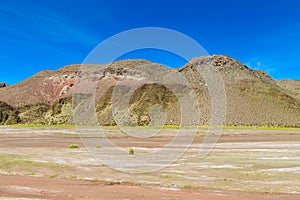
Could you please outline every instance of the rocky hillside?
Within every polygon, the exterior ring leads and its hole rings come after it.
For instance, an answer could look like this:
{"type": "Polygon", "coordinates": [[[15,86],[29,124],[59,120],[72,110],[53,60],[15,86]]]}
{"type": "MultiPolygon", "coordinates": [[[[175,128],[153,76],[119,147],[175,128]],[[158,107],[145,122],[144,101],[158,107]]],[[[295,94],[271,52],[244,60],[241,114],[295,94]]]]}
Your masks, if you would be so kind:
{"type": "MultiPolygon", "coordinates": [[[[226,56],[210,56],[196,59],[180,69],[186,76],[190,77],[191,82],[204,81],[197,77],[193,71],[193,65],[198,64],[201,66],[209,66],[216,69],[221,73],[225,86],[227,102],[226,125],[255,125],[259,126],[263,125],[274,126],[299,126],[300,114],[300,102],[279,86],[276,83],[269,75],[262,71],[252,70],[238,61],[226,56]]],[[[207,99],[208,93],[205,94],[200,97],[206,100],[203,104],[203,108],[208,108],[209,102],[207,99]]],[[[204,110],[204,116],[209,116],[209,110],[204,110]]],[[[201,91],[205,91],[205,89],[200,89],[201,91]]]]}
{"type": "Polygon", "coordinates": [[[37,74],[17,84],[13,85],[9,87],[2,88],[0,91],[0,100],[9,104],[15,107],[28,105],[40,103],[49,105],[52,104],[59,99],[71,95],[71,90],[74,84],[76,73],[78,69],[79,65],[73,65],[54,71],[49,70],[40,72],[37,74]]]}
{"type": "Polygon", "coordinates": [[[7,84],[3,82],[0,82],[0,88],[8,87],[7,86],[7,84]]]}
{"type": "MultiPolygon", "coordinates": [[[[57,70],[50,70],[42,71],[31,77],[17,84],[4,88],[0,89],[0,100],[9,104],[15,107],[40,103],[44,104],[51,105],[60,99],[71,96],[74,87],[76,75],[79,69],[82,65],[69,65],[57,70]]],[[[118,72],[122,74],[125,69],[130,69],[141,64],[146,63],[150,63],[149,61],[141,60],[126,60],[124,61],[120,61],[108,64],[109,68],[104,72],[106,77],[110,78],[114,76],[119,76],[118,72]],[[120,69],[117,71],[114,69],[120,69]]],[[[95,65],[85,65],[84,66],[92,67],[95,65]]]]}
{"type": "Polygon", "coordinates": [[[300,80],[282,80],[280,81],[276,81],[276,83],[280,86],[287,92],[292,96],[298,99],[300,99],[300,80]]]}
{"type": "Polygon", "coordinates": [[[0,125],[7,124],[11,124],[20,123],[21,121],[19,117],[18,116],[18,111],[11,106],[3,102],[0,102],[0,125]]]}
{"type": "MultiPolygon", "coordinates": [[[[180,69],[164,69],[172,71],[176,70],[188,79],[192,88],[187,88],[181,85],[171,84],[167,87],[157,84],[146,84],[134,91],[130,98],[129,107],[131,122],[137,125],[155,125],[155,118],[161,117],[150,112],[154,105],[160,105],[165,112],[166,124],[179,124],[181,119],[180,106],[177,96],[169,89],[171,88],[180,91],[178,95],[185,95],[193,90],[197,96],[198,104],[194,109],[199,109],[201,114],[200,125],[207,125],[211,112],[211,101],[206,82],[197,71],[195,67],[209,68],[219,71],[223,80],[227,98],[226,109],[226,125],[285,126],[295,126],[300,127],[300,113],[299,82],[293,82],[275,81],[265,72],[253,70],[236,60],[227,56],[215,55],[193,59],[180,69]]],[[[72,123],[72,97],[76,76],[80,76],[78,71],[81,65],[70,65],[55,71],[43,71],[20,83],[0,90],[0,101],[5,105],[1,111],[1,123],[42,123],[49,124],[72,123]],[[8,120],[11,115],[14,120],[8,120]]],[[[136,66],[153,63],[143,60],[124,60],[105,65],[105,70],[98,73],[99,81],[96,93],[97,99],[95,111],[101,125],[112,125],[116,123],[112,116],[112,95],[116,82],[124,77],[129,77],[133,80],[140,80],[146,75],[135,70],[136,66]]]]}

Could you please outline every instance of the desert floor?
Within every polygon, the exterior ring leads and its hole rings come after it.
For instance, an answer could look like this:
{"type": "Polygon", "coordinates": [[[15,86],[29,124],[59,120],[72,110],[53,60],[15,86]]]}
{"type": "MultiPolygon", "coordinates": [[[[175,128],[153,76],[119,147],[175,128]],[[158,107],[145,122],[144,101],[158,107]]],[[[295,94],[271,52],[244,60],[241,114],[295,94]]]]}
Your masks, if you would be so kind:
{"type": "Polygon", "coordinates": [[[78,132],[74,127],[30,127],[0,126],[0,199],[26,198],[31,199],[234,199],[300,199],[300,129],[267,130],[255,129],[224,129],[221,136],[211,152],[205,157],[200,156],[199,151],[207,133],[206,129],[187,128],[183,130],[171,129],[138,128],[130,130],[136,136],[140,133],[141,137],[132,137],[117,128],[103,128],[101,135],[88,129],[82,129],[78,132]],[[146,155],[150,153],[153,155],[152,160],[146,160],[144,164],[132,162],[140,155],[146,155]],[[183,153],[178,159],[174,159],[167,165],[158,161],[153,161],[164,158],[168,159],[170,155],[183,153]],[[191,145],[187,145],[192,132],[197,132],[191,145]],[[127,150],[131,147],[135,150],[135,155],[129,155],[127,150]],[[119,157],[113,153],[115,149],[124,152],[119,157]],[[171,151],[161,152],[169,143],[171,151]],[[69,144],[78,144],[80,148],[69,148],[69,144]],[[154,171],[145,171],[144,167],[153,167],[154,171]],[[108,139],[114,146],[105,146],[108,139]],[[176,137],[179,142],[172,143],[176,137]],[[97,155],[106,159],[101,160],[97,155]],[[91,150],[96,153],[92,156],[91,150]],[[127,168],[130,172],[124,172],[127,168]],[[117,170],[112,168],[118,166],[117,170]]]}

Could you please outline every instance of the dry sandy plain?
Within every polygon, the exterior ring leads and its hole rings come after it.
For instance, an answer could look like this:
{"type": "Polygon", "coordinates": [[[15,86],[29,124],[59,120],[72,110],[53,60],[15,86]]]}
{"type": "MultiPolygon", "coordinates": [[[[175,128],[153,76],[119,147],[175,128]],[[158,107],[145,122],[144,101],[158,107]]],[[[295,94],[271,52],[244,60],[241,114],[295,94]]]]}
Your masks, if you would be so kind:
{"type": "MultiPolygon", "coordinates": [[[[270,129],[266,130],[256,129],[224,129],[221,137],[213,150],[204,158],[199,157],[199,149],[205,136],[205,129],[201,129],[189,149],[177,160],[168,166],[156,171],[132,174],[118,171],[98,162],[87,151],[77,133],[74,127],[34,127],[0,126],[0,199],[213,199],[241,199],[245,200],[260,199],[275,199],[296,200],[300,199],[300,129],[270,129]],[[70,149],[69,144],[78,144],[79,148],[70,149]]],[[[127,152],[128,147],[132,147],[136,154],[158,150],[171,141],[176,129],[165,129],[158,135],[145,139],[138,139],[126,136],[116,128],[106,128],[105,131],[109,132],[109,140],[121,149],[127,152]]],[[[94,138],[92,134],[85,137],[95,141],[95,146],[100,138],[94,138]]],[[[153,130],[147,128],[142,128],[137,131],[145,132],[153,130]]],[[[174,146],[174,152],[180,150],[181,146],[174,146]]],[[[103,146],[97,146],[101,150],[103,146]]]]}

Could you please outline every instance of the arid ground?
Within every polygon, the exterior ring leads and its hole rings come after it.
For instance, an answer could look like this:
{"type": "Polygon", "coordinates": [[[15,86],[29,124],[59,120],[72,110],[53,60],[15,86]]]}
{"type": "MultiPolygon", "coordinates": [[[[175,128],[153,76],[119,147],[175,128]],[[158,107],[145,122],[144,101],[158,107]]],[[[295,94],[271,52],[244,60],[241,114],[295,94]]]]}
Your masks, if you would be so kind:
{"type": "MultiPolygon", "coordinates": [[[[167,167],[152,172],[136,173],[126,173],[115,170],[106,165],[95,160],[87,151],[73,127],[39,127],[3,126],[0,129],[0,199],[28,198],[35,199],[246,199],[300,199],[300,129],[241,129],[224,129],[222,135],[214,149],[206,158],[199,157],[199,151],[206,132],[201,128],[193,143],[184,155],[167,167]],[[80,148],[69,148],[69,144],[78,144],[80,148]]],[[[126,152],[128,147],[132,147],[136,154],[157,151],[162,148],[172,140],[176,129],[163,129],[160,134],[146,139],[137,139],[125,135],[116,128],[105,128],[109,135],[109,140],[126,152]]],[[[100,139],[90,134],[85,137],[95,141],[95,146],[100,139]]],[[[141,128],[136,131],[151,132],[151,128],[141,128]]],[[[180,151],[181,146],[173,146],[174,151],[180,151]]],[[[97,145],[100,150],[105,147],[97,145]]],[[[191,132],[191,128],[184,131],[191,132]]]]}

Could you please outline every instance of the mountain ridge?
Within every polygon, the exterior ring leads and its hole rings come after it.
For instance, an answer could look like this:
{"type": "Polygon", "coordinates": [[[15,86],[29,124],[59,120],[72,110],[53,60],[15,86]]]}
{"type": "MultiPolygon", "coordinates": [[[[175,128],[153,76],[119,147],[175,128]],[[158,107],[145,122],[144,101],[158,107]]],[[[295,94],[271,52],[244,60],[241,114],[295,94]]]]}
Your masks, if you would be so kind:
{"type": "MultiPolygon", "coordinates": [[[[285,82],[276,81],[265,72],[251,69],[242,63],[228,56],[218,55],[199,57],[191,60],[181,68],[173,69],[166,68],[166,70],[176,71],[186,77],[192,85],[193,89],[197,95],[201,116],[200,125],[206,125],[209,121],[211,103],[209,97],[209,92],[204,80],[197,71],[195,67],[210,67],[215,70],[218,70],[223,80],[227,98],[227,108],[226,125],[259,125],[282,126],[300,126],[300,91],[297,84],[292,84],[285,82]]],[[[0,89],[0,101],[12,107],[14,111],[9,112],[15,119],[8,122],[52,124],[67,123],[72,123],[72,95],[80,67],[93,66],[99,65],[74,64],[65,66],[57,70],[48,70],[42,71],[27,79],[17,84],[0,89]]],[[[151,124],[151,117],[148,112],[153,104],[159,104],[163,106],[167,114],[166,124],[180,124],[179,107],[178,100],[168,89],[158,85],[149,84],[138,90],[133,94],[130,106],[131,116],[136,125],[147,125],[151,124]]],[[[130,74],[130,76],[138,76],[135,67],[148,64],[155,65],[160,65],[150,61],[138,59],[136,60],[127,60],[117,61],[103,65],[105,70],[98,75],[104,79],[100,81],[101,85],[95,93],[100,94],[102,89],[105,93],[100,96],[95,108],[100,124],[105,125],[114,125],[116,123],[112,117],[112,110],[110,101],[114,85],[121,78],[130,74]]],[[[7,123],[7,114],[5,120],[1,120],[3,124],[7,123]]],[[[143,77],[143,72],[141,72],[139,76],[143,77]]]]}

